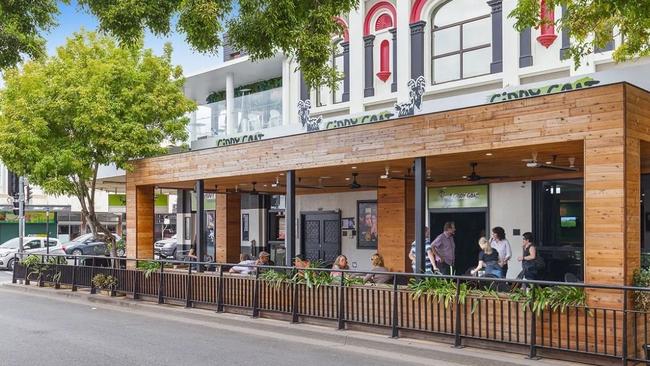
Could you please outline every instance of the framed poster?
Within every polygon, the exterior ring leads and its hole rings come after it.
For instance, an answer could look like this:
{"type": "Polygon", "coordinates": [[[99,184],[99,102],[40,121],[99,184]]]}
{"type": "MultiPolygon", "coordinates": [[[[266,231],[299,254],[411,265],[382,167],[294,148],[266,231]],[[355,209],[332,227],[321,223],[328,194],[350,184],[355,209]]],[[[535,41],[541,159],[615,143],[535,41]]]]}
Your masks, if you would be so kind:
{"type": "Polygon", "coordinates": [[[249,215],[249,213],[242,214],[242,241],[248,241],[249,239],[249,215]]]}
{"type": "Polygon", "coordinates": [[[377,200],[366,200],[364,201],[357,201],[357,214],[358,224],[357,247],[359,249],[377,249],[378,245],[377,200]]]}

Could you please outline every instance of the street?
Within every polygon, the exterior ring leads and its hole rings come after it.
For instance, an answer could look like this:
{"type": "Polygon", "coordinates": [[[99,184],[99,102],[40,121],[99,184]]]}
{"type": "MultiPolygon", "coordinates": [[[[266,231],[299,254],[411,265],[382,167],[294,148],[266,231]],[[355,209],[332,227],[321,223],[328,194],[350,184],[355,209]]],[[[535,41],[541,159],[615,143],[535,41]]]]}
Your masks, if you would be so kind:
{"type": "Polygon", "coordinates": [[[0,285],[4,283],[10,283],[12,279],[12,272],[7,270],[0,270],[0,285]]]}
{"type": "MultiPolygon", "coordinates": [[[[323,346],[236,332],[225,332],[197,324],[190,324],[147,315],[133,311],[122,311],[104,308],[98,305],[69,302],[0,289],[0,321],[3,325],[0,335],[0,342],[3,346],[0,365],[41,365],[62,366],[91,364],[96,366],[109,365],[264,365],[308,364],[312,366],[339,364],[353,364],[395,365],[395,361],[357,352],[347,352],[338,345],[334,346],[329,342],[323,342],[323,346]]],[[[6,278],[8,272],[1,272],[2,280],[6,278]]]]}

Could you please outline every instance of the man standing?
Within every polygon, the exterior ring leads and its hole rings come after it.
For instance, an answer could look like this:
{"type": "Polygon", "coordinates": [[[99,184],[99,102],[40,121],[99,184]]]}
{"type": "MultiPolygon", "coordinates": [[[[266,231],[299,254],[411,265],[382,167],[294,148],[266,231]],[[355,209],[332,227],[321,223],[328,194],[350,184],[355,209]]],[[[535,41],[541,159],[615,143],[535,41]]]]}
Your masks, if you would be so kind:
{"type": "MultiPolygon", "coordinates": [[[[431,248],[430,239],[430,235],[429,228],[425,226],[425,254],[426,252],[425,261],[425,273],[432,274],[435,269],[433,263],[435,262],[433,252],[431,248]]],[[[414,274],[416,271],[416,241],[413,241],[411,247],[409,254],[409,258],[412,262],[412,269],[414,274]]]]}
{"type": "Polygon", "coordinates": [[[433,270],[436,270],[436,266],[441,273],[445,275],[450,275],[454,264],[455,256],[455,244],[453,236],[455,232],[455,224],[452,222],[446,222],[442,233],[436,237],[436,238],[432,243],[431,248],[436,260],[433,270]]]}

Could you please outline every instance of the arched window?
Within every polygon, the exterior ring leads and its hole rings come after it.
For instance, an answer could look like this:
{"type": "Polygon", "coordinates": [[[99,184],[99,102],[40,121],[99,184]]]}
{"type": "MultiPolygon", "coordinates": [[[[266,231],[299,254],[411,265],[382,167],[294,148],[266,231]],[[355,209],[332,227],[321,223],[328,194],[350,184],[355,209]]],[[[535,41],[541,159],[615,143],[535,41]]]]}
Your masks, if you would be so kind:
{"type": "Polygon", "coordinates": [[[337,82],[337,86],[336,90],[332,90],[328,85],[322,85],[317,91],[317,106],[323,106],[331,104],[341,103],[343,101],[344,83],[344,53],[342,45],[344,41],[343,39],[338,39],[333,42],[330,58],[330,66],[336,69],[340,77],[337,82]]]}
{"type": "Polygon", "coordinates": [[[491,42],[491,22],[490,18],[491,10],[485,1],[467,0],[453,0],[447,2],[435,9],[432,15],[432,44],[431,48],[432,64],[431,80],[434,84],[473,77],[490,73],[490,65],[492,57],[491,42]]]}

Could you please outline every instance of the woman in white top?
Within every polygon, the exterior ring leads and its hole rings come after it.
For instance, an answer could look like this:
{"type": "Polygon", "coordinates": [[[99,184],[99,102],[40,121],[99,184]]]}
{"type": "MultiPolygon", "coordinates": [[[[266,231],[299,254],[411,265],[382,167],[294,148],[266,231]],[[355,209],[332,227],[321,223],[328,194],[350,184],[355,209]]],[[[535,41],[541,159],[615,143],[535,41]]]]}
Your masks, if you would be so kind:
{"type": "Polygon", "coordinates": [[[508,270],[508,262],[512,256],[512,252],[510,244],[506,238],[505,231],[502,227],[497,227],[492,228],[492,235],[490,241],[491,247],[497,251],[499,255],[499,261],[498,263],[501,268],[501,278],[505,278],[508,270]]]}

